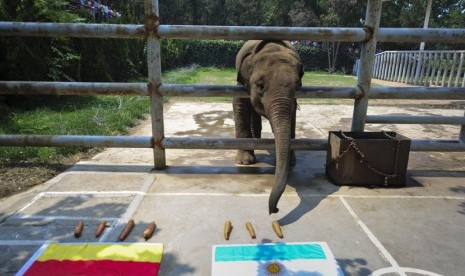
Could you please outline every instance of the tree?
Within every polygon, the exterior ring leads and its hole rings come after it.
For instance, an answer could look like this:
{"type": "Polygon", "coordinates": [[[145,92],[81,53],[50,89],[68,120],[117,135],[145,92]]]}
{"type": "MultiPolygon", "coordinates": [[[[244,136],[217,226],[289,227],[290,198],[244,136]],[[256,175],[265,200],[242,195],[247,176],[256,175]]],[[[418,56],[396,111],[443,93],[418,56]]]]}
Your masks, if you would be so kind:
{"type": "Polygon", "coordinates": [[[295,2],[294,2],[292,6],[292,8],[288,13],[289,16],[292,22],[292,26],[301,27],[311,27],[318,26],[319,22],[319,20],[314,11],[309,7],[307,7],[304,0],[299,0],[295,2]]]}
{"type": "Polygon", "coordinates": [[[253,26],[258,25],[262,22],[263,6],[261,0],[225,0],[225,6],[227,14],[226,18],[226,24],[230,25],[234,25],[241,26],[249,25],[253,26]]]}
{"type": "MultiPolygon", "coordinates": [[[[323,12],[320,16],[320,21],[322,26],[333,27],[357,27],[362,24],[364,17],[365,5],[364,1],[350,0],[319,0],[318,4],[323,12]]],[[[327,50],[328,56],[328,71],[331,73],[336,72],[337,60],[341,43],[340,41],[324,42],[323,47],[327,50]]]]}
{"type": "MultiPolygon", "coordinates": [[[[79,78],[79,73],[76,69],[79,63],[79,55],[74,50],[70,39],[62,38],[52,38],[18,37],[13,36],[11,37],[0,37],[0,60],[2,60],[0,68],[0,79],[9,80],[65,80],[69,81],[79,78]]],[[[20,21],[51,22],[75,22],[81,19],[79,16],[66,10],[67,2],[58,0],[26,0],[22,1],[0,1],[0,18],[4,21],[20,21]]]]}

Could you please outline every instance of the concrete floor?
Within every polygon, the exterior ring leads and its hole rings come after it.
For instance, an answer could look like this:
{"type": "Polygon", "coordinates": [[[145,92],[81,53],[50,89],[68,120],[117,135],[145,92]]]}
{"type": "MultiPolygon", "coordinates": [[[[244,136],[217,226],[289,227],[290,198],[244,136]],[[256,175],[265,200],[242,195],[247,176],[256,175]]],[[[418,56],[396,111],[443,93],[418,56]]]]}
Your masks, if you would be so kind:
{"type": "MultiPolygon", "coordinates": [[[[145,242],[141,234],[151,221],[156,221],[158,226],[154,236],[147,242],[162,242],[165,246],[160,275],[210,275],[212,246],[222,244],[283,242],[326,242],[346,275],[465,275],[465,250],[463,239],[465,232],[465,153],[410,153],[407,187],[394,189],[376,189],[334,186],[326,177],[324,171],[326,152],[297,152],[297,164],[291,171],[286,190],[279,204],[279,214],[268,215],[268,197],[274,177],[273,155],[265,151],[257,151],[258,164],[251,166],[236,166],[234,151],[205,150],[170,150],[166,152],[168,170],[152,171],[153,156],[150,149],[113,149],[105,150],[89,161],[81,162],[48,182],[27,192],[2,200],[0,207],[0,275],[13,275],[42,244],[49,241],[70,242],[115,242],[126,222],[132,218],[137,224],[126,242],[145,242]],[[99,220],[107,220],[111,225],[98,240],[93,236],[99,220]],[[223,239],[223,228],[225,220],[231,220],[234,227],[229,242],[223,239]],[[86,223],[81,239],[75,239],[72,233],[77,222],[82,219],[86,223]],[[271,220],[278,220],[282,226],[285,238],[279,239],[271,228],[271,220]],[[244,227],[247,221],[253,222],[258,239],[252,240],[244,227]]],[[[165,136],[189,136],[234,137],[234,129],[231,104],[175,102],[165,109],[165,136]]],[[[352,106],[324,106],[302,105],[297,118],[297,138],[326,138],[329,130],[350,130],[352,106]]],[[[392,130],[411,138],[457,139],[460,128],[456,126],[384,125],[368,125],[366,131],[392,130]]],[[[463,116],[463,110],[384,107],[369,107],[368,114],[437,114],[463,116]]],[[[144,122],[133,135],[151,135],[150,122],[144,122]]],[[[263,137],[272,137],[268,123],[264,123],[263,137]]]]}

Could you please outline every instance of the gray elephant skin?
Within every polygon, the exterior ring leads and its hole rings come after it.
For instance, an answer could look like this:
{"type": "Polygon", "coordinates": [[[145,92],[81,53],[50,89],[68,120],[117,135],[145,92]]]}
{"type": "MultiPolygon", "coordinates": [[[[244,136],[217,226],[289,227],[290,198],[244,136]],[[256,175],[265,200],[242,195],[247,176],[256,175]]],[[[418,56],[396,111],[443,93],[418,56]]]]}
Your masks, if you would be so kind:
{"type": "MultiPolygon", "coordinates": [[[[277,204],[285,188],[290,165],[295,165],[295,155],[290,149],[290,142],[295,136],[296,115],[297,103],[295,97],[295,92],[301,85],[301,79],[303,75],[303,68],[297,50],[287,41],[261,40],[252,40],[246,42],[236,56],[237,81],[244,86],[250,98],[234,98],[233,103],[236,138],[260,138],[262,128],[261,115],[269,120],[275,139],[276,158],[275,181],[269,199],[269,214],[279,212],[277,204]]],[[[253,150],[238,150],[236,157],[236,163],[246,165],[255,163],[256,159],[253,150]]]]}

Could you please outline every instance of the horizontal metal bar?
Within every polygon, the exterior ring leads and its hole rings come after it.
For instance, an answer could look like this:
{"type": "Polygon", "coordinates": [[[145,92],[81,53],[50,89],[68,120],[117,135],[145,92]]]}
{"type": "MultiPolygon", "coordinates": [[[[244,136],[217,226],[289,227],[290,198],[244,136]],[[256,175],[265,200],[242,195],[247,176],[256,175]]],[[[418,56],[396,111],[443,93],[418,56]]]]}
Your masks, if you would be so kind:
{"type": "Polygon", "coordinates": [[[86,82],[41,82],[19,81],[0,81],[0,94],[23,95],[35,95],[39,94],[46,95],[131,95],[148,96],[147,87],[147,83],[108,83],[86,82]]]}
{"type": "MultiPolygon", "coordinates": [[[[131,95],[148,96],[147,87],[147,83],[101,83],[79,82],[38,82],[16,81],[0,81],[0,94],[31,95],[41,94],[48,95],[131,95]]],[[[445,100],[465,100],[465,87],[456,87],[452,88],[448,87],[380,87],[371,87],[370,99],[422,99],[445,100]]],[[[196,85],[162,84],[159,89],[163,95],[175,97],[191,96],[196,97],[248,97],[245,92],[243,86],[233,85],[196,85]]],[[[325,86],[321,87],[309,86],[303,86],[296,93],[296,98],[332,98],[353,99],[358,97],[359,90],[355,87],[335,87],[325,86]]]]}
{"type": "Polygon", "coordinates": [[[296,93],[296,98],[333,98],[352,99],[356,98],[360,96],[360,91],[355,87],[339,87],[323,86],[319,87],[315,86],[302,86],[296,93]]]}
{"type": "Polygon", "coordinates": [[[172,84],[163,84],[159,87],[159,91],[165,96],[176,97],[233,97],[249,97],[245,91],[243,86],[239,85],[194,85],[172,84]]]}
{"type": "MultiPolygon", "coordinates": [[[[367,39],[367,32],[362,28],[338,28],[278,27],[242,26],[210,26],[188,25],[159,25],[158,36],[165,39],[272,39],[280,39],[284,40],[299,39],[309,39],[321,41],[330,41],[337,40],[351,42],[360,42],[367,39]]],[[[15,22],[0,22],[0,35],[19,36],[60,36],[94,38],[143,38],[147,37],[145,25],[108,24],[57,23],[15,22]]]]}
{"type": "Polygon", "coordinates": [[[66,147],[70,146],[83,147],[104,147],[127,148],[153,148],[152,137],[148,136],[95,136],[73,135],[0,135],[0,146],[21,147],[25,146],[40,147],[66,147]]]}
{"type": "MultiPolygon", "coordinates": [[[[318,41],[336,41],[361,42],[369,39],[370,32],[362,28],[340,28],[318,27],[292,27],[236,26],[165,25],[164,25],[159,25],[158,34],[160,38],[171,39],[240,39],[244,40],[251,39],[280,39],[284,40],[307,39],[318,41]]],[[[15,22],[0,22],[0,35],[15,36],[59,36],[93,38],[143,38],[147,36],[146,27],[142,25],[116,24],[59,23],[15,22]]],[[[465,29],[432,29],[410,28],[380,28],[376,38],[380,42],[422,42],[465,43],[465,29]]]]}
{"type": "MultiPolygon", "coordinates": [[[[152,138],[149,136],[90,136],[68,135],[0,135],[0,146],[21,146],[44,147],[65,147],[69,146],[88,147],[145,148],[153,148],[152,138]]],[[[243,139],[229,138],[202,138],[196,137],[192,138],[166,137],[162,141],[161,146],[166,149],[256,149],[269,150],[274,149],[274,139],[269,139],[247,138],[243,139]]],[[[327,139],[299,139],[291,141],[291,149],[300,150],[326,150],[327,139]]]]}
{"type": "MultiPolygon", "coordinates": [[[[66,147],[70,146],[87,147],[103,147],[126,148],[153,148],[152,138],[149,136],[89,136],[67,135],[0,135],[0,146],[7,146],[11,147],[15,146],[48,147],[66,147]]],[[[233,150],[238,149],[249,150],[253,149],[260,150],[274,150],[274,139],[243,138],[245,139],[226,138],[172,137],[165,137],[160,145],[166,149],[216,149],[233,150]]],[[[465,151],[465,143],[455,140],[412,140],[411,151],[436,151],[459,152],[465,151]]],[[[291,142],[291,149],[296,150],[325,151],[327,148],[327,139],[293,139],[291,142]]]]}
{"type": "Polygon", "coordinates": [[[25,22],[0,22],[0,35],[5,36],[39,36],[43,37],[58,36],[72,37],[91,38],[146,38],[146,30],[144,25],[112,24],[98,24],[76,23],[47,23],[25,22]]]}
{"type": "Polygon", "coordinates": [[[367,40],[369,35],[368,31],[362,28],[340,28],[318,27],[297,27],[243,26],[210,26],[188,25],[159,25],[158,35],[162,38],[169,39],[238,39],[242,40],[259,39],[293,40],[296,39],[318,41],[336,41],[359,42],[367,40]]]}
{"type": "Polygon", "coordinates": [[[447,29],[431,28],[427,29],[419,28],[380,28],[378,32],[377,37],[378,42],[397,42],[412,43],[429,42],[452,43],[465,43],[465,29],[447,29]]]}
{"type": "Polygon", "coordinates": [[[465,88],[437,87],[395,87],[378,86],[370,88],[370,99],[421,99],[444,100],[465,100],[465,88]]]}
{"type": "Polygon", "coordinates": [[[402,53],[413,53],[411,54],[418,53],[423,53],[421,54],[430,53],[451,53],[449,54],[456,53],[460,53],[465,52],[465,50],[420,50],[388,50],[390,51],[385,51],[375,54],[377,55],[381,55],[389,53],[397,53],[395,54],[402,53]]]}
{"type": "MultiPolygon", "coordinates": [[[[281,39],[285,40],[296,39],[309,39],[321,41],[325,41],[338,40],[352,42],[360,42],[366,40],[367,36],[366,31],[361,28],[308,28],[298,27],[294,28],[282,27],[209,26],[184,25],[160,25],[158,34],[160,38],[199,39],[203,38],[210,39],[281,39]]],[[[41,36],[62,36],[75,37],[98,38],[142,38],[146,37],[145,25],[104,24],[48,23],[22,22],[0,22],[0,35],[41,36]]]]}
{"type": "MultiPolygon", "coordinates": [[[[189,96],[202,97],[249,97],[242,86],[238,85],[189,85],[167,84],[160,85],[160,90],[164,96],[179,97],[189,96]]],[[[296,98],[344,98],[348,99],[357,97],[358,90],[354,87],[316,87],[306,86],[300,88],[296,93],[296,98]]]]}
{"type": "Polygon", "coordinates": [[[465,125],[465,116],[416,116],[408,115],[410,116],[394,115],[368,115],[366,119],[366,123],[379,123],[402,124],[438,124],[459,125],[465,125]]]}
{"type": "Polygon", "coordinates": [[[411,146],[410,150],[416,152],[423,151],[450,152],[465,152],[465,143],[461,142],[457,140],[412,140],[411,142],[411,146]]]}
{"type": "MultiPolygon", "coordinates": [[[[259,150],[274,150],[275,146],[274,139],[248,138],[243,138],[239,139],[235,138],[209,138],[189,137],[185,138],[173,137],[165,137],[162,142],[162,146],[167,149],[223,149],[236,150],[234,149],[250,150],[254,149],[259,150]]],[[[291,142],[291,149],[296,150],[326,150],[327,146],[327,139],[293,139],[291,142]]]]}

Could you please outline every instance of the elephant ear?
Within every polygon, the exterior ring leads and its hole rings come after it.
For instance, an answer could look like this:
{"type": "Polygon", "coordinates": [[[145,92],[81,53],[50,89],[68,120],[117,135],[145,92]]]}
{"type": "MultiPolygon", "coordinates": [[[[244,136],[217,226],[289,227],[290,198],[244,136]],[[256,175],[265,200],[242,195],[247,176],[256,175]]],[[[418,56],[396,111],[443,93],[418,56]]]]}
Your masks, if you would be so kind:
{"type": "MultiPolygon", "coordinates": [[[[243,75],[243,66],[248,66],[248,64],[244,64],[246,58],[250,56],[252,54],[249,52],[245,54],[244,54],[240,62],[237,72],[237,82],[244,85],[246,84],[246,82],[243,75]]],[[[246,68],[246,70],[249,70],[249,68],[246,68]]]]}

